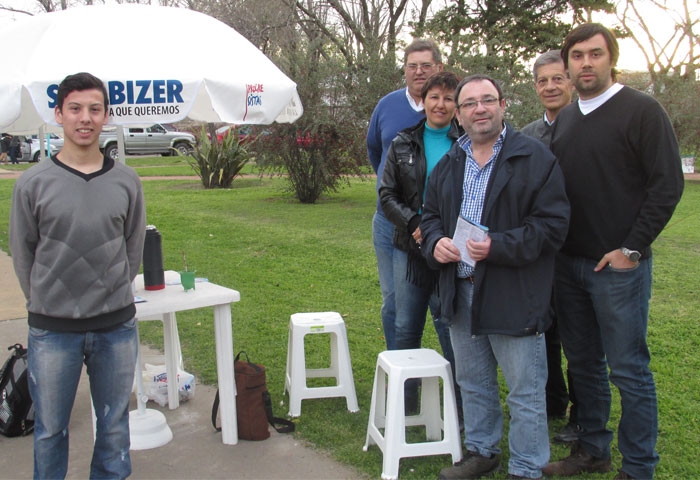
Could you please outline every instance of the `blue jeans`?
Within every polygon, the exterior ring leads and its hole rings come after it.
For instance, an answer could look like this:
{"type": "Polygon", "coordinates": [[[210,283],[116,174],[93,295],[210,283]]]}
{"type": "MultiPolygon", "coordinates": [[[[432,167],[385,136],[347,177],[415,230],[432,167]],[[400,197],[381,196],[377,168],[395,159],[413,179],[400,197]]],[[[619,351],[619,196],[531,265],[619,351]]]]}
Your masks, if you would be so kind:
{"type": "MultiPolygon", "coordinates": [[[[395,301],[396,314],[395,319],[395,343],[396,349],[408,349],[421,348],[422,338],[425,326],[427,312],[429,308],[433,319],[433,324],[437,334],[444,358],[450,362],[454,379],[455,363],[448,325],[440,320],[440,303],[433,287],[420,287],[408,281],[407,277],[408,259],[408,254],[400,249],[395,249],[393,269],[394,273],[395,301]]],[[[461,395],[457,391],[457,400],[461,411],[461,395]]],[[[417,388],[418,382],[407,381],[417,388]]]]}
{"type": "Polygon", "coordinates": [[[374,213],[372,228],[373,240],[377,262],[379,280],[382,297],[381,317],[387,350],[396,350],[395,324],[396,312],[395,299],[394,276],[394,255],[396,250],[393,244],[394,225],[383,215],[378,211],[374,213]]]}
{"type": "Polygon", "coordinates": [[[546,410],[545,387],[547,377],[546,348],[543,334],[519,337],[504,335],[471,335],[471,310],[473,286],[469,281],[457,280],[455,321],[449,326],[457,367],[457,381],[462,393],[465,433],[465,445],[468,450],[486,456],[502,452],[498,446],[503,434],[503,414],[500,406],[498,376],[497,370],[500,366],[509,390],[506,400],[510,410],[509,448],[510,452],[508,473],[529,478],[542,477],[541,469],[547,464],[550,454],[546,410]]]}
{"type": "Polygon", "coordinates": [[[618,270],[608,266],[598,273],[593,270],[598,261],[559,254],[556,261],[555,295],[560,334],[576,394],[578,422],[582,429],[579,441],[587,452],[596,457],[609,458],[613,432],[607,428],[611,405],[610,380],[620,391],[622,413],[618,429],[618,446],[623,458],[622,470],[635,478],[652,478],[659,458],[655,448],[658,431],[658,416],[655,383],[649,367],[650,354],[646,341],[652,270],[652,259],[643,259],[634,269],[618,270]]]}
{"type": "Polygon", "coordinates": [[[426,320],[426,315],[429,307],[434,321],[434,326],[446,359],[453,358],[448,326],[439,321],[440,311],[439,298],[434,293],[434,288],[430,287],[424,288],[415,285],[407,280],[408,254],[397,248],[393,255],[394,261],[393,265],[395,294],[395,336],[397,349],[409,349],[420,348],[426,320]]]}
{"type": "Polygon", "coordinates": [[[30,327],[28,349],[29,389],[34,402],[35,416],[34,449],[34,479],[65,479],[68,464],[69,440],[68,426],[83,365],[85,363],[90,380],[90,389],[97,419],[95,440],[90,473],[90,479],[123,479],[131,474],[129,426],[129,400],[133,385],[138,346],[136,320],[133,319],[111,330],[79,333],[49,331],[30,327]]]}

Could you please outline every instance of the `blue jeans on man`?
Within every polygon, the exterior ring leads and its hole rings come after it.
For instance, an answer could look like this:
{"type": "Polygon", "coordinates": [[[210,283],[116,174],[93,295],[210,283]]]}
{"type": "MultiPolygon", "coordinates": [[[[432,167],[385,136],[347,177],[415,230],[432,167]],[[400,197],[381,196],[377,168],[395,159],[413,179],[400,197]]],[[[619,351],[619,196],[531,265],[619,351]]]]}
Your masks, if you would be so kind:
{"type": "Polygon", "coordinates": [[[96,434],[91,465],[90,478],[99,479],[127,478],[131,472],[129,426],[129,399],[133,386],[138,344],[136,318],[109,330],[88,332],[56,332],[30,327],[28,346],[29,389],[34,402],[35,418],[34,445],[34,479],[65,478],[68,464],[68,426],[84,362],[90,379],[90,389],[96,416],[96,434]]]}
{"type": "Polygon", "coordinates": [[[510,455],[508,473],[529,478],[539,478],[542,474],[541,469],[547,464],[550,455],[546,408],[545,387],[547,376],[546,349],[544,335],[540,333],[521,337],[504,335],[471,335],[471,308],[474,288],[470,281],[457,279],[455,319],[450,326],[450,334],[457,367],[457,382],[462,393],[465,433],[465,447],[470,451],[486,457],[501,453],[499,446],[503,433],[504,420],[499,397],[498,367],[500,367],[509,390],[507,401],[511,416],[509,434],[510,455]]]}
{"type": "Polygon", "coordinates": [[[559,254],[556,261],[555,292],[560,334],[577,397],[577,420],[581,428],[579,442],[586,452],[597,458],[609,458],[613,432],[607,428],[611,405],[610,380],[620,391],[622,413],[618,429],[618,447],[622,457],[622,470],[635,478],[652,478],[659,458],[655,448],[658,431],[658,415],[655,383],[649,366],[650,354],[646,341],[652,270],[652,259],[642,259],[636,268],[625,270],[616,270],[609,266],[598,272],[594,272],[595,260],[559,254]]]}
{"type": "Polygon", "coordinates": [[[377,263],[380,287],[382,295],[381,317],[387,350],[396,350],[396,345],[395,326],[396,312],[394,278],[394,255],[397,250],[393,244],[394,225],[380,212],[376,211],[374,215],[372,227],[373,241],[377,263]]]}

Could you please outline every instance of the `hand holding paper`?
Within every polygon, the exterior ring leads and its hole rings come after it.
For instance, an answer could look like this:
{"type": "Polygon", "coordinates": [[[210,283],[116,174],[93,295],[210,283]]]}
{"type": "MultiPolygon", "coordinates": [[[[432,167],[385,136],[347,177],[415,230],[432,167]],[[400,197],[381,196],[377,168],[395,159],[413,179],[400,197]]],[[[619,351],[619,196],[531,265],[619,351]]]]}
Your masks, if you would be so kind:
{"type": "Polygon", "coordinates": [[[474,259],[469,255],[467,247],[467,241],[469,239],[480,242],[485,240],[488,235],[488,228],[471,221],[461,216],[458,218],[456,228],[453,237],[453,243],[460,251],[462,261],[473,267],[476,263],[474,259]]]}

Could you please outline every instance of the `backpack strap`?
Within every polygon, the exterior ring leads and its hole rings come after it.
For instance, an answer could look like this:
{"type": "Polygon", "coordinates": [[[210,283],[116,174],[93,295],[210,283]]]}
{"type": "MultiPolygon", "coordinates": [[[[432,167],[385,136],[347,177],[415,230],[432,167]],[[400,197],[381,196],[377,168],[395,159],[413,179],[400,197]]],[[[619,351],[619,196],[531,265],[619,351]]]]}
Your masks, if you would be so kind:
{"type": "Polygon", "coordinates": [[[215,429],[217,432],[221,431],[221,427],[217,427],[216,422],[218,414],[219,404],[220,400],[219,395],[219,390],[217,389],[212,409],[211,418],[212,424],[215,429]]]}
{"type": "Polygon", "coordinates": [[[278,417],[274,417],[272,408],[272,404],[271,397],[268,391],[264,391],[263,394],[263,401],[266,414],[269,424],[279,433],[291,433],[295,431],[295,425],[292,421],[282,418],[278,417]]]}

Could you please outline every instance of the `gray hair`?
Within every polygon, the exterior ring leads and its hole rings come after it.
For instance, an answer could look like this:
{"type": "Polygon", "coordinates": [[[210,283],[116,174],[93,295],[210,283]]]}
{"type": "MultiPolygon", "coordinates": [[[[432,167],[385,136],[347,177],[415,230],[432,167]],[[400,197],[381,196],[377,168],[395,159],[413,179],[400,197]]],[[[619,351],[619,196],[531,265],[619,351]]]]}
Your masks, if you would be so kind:
{"type": "Polygon", "coordinates": [[[558,63],[564,65],[564,61],[561,56],[561,51],[557,49],[558,50],[551,50],[540,55],[536,60],[533,66],[533,76],[535,81],[537,81],[538,75],[537,73],[539,68],[546,65],[558,63]]]}
{"type": "Polygon", "coordinates": [[[441,64],[441,54],[438,46],[433,40],[427,39],[414,39],[412,43],[407,46],[404,52],[404,64],[407,62],[408,56],[411,53],[422,51],[430,51],[433,57],[433,61],[437,64],[441,64]]]}

